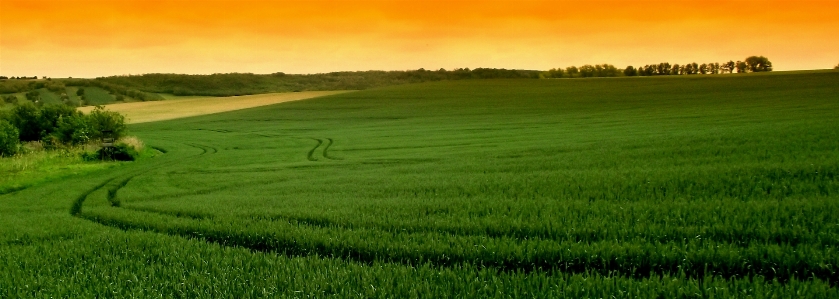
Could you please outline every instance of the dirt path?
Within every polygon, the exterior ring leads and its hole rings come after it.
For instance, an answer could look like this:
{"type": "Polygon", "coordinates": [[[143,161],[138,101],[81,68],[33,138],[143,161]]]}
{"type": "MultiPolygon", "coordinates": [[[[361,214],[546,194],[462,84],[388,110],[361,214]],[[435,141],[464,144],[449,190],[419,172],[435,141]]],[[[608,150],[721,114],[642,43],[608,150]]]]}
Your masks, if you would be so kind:
{"type": "MultiPolygon", "coordinates": [[[[106,110],[118,112],[126,116],[128,123],[142,123],[188,117],[237,110],[285,102],[312,98],[349,92],[350,91],[309,91],[307,92],[278,93],[231,97],[208,97],[160,101],[124,103],[105,105],[106,110]]],[[[95,107],[90,106],[77,108],[87,114],[95,107]]]]}

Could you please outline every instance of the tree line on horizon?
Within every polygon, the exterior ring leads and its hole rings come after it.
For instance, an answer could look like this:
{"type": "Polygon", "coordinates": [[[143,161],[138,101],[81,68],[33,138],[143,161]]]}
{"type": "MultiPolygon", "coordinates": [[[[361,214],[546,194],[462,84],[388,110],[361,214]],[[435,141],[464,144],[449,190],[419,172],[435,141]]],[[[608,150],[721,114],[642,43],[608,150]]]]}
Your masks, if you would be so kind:
{"type": "Polygon", "coordinates": [[[539,77],[540,70],[520,70],[485,68],[468,69],[470,68],[427,70],[421,68],[417,70],[397,71],[371,71],[337,72],[314,74],[286,74],[281,72],[270,74],[234,73],[203,75],[165,74],[151,74],[101,77],[93,80],[101,83],[154,93],[170,94],[180,96],[234,96],[274,92],[285,92],[331,90],[360,90],[393,85],[434,81],[473,79],[516,78],[524,78],[535,79],[539,77]]]}
{"type": "Polygon", "coordinates": [[[540,78],[576,78],[599,77],[636,76],[686,75],[705,74],[719,74],[730,73],[767,72],[773,70],[771,61],[767,58],[763,56],[751,56],[742,61],[730,61],[722,63],[707,63],[699,64],[695,62],[683,64],[671,64],[666,62],[635,67],[630,65],[621,70],[610,64],[605,64],[591,65],[587,64],[580,67],[570,66],[564,69],[560,68],[553,68],[540,74],[540,78]]]}

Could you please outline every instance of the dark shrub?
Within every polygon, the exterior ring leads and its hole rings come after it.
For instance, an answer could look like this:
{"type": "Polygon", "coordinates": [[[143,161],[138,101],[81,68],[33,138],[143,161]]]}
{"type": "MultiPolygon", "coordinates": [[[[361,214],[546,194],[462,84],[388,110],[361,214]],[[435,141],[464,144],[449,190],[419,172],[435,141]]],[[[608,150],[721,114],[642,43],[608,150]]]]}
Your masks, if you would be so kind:
{"type": "Polygon", "coordinates": [[[83,158],[88,161],[103,160],[128,161],[134,161],[140,154],[133,148],[125,144],[117,144],[112,147],[104,147],[93,153],[84,153],[83,158]]]}
{"type": "Polygon", "coordinates": [[[41,130],[38,122],[39,108],[31,103],[24,103],[13,108],[9,117],[9,122],[17,128],[19,133],[19,137],[21,141],[37,141],[41,139],[41,130]]]}
{"type": "Polygon", "coordinates": [[[16,154],[19,148],[19,137],[18,130],[11,124],[5,120],[0,119],[0,156],[10,156],[16,154]]]}

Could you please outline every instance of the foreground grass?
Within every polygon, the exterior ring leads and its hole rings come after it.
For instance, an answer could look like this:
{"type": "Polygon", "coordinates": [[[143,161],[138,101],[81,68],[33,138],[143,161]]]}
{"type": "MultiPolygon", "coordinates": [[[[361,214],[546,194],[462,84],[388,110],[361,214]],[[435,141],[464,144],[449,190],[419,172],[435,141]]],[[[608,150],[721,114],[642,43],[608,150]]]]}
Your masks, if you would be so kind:
{"type": "MultiPolygon", "coordinates": [[[[10,157],[0,157],[0,181],[0,195],[18,191],[41,184],[94,171],[106,169],[121,165],[124,162],[92,161],[85,161],[81,155],[86,152],[94,152],[100,147],[94,144],[50,150],[44,149],[37,143],[32,143],[32,145],[26,146],[24,152],[10,157]]],[[[124,138],[121,142],[129,141],[133,147],[140,150],[140,159],[148,159],[161,153],[153,148],[144,148],[140,142],[134,136],[124,138]]]]}
{"type": "Polygon", "coordinates": [[[836,281],[839,193],[837,73],[800,73],[779,75],[571,80],[507,80],[446,82],[385,88],[215,115],[131,126],[144,141],[168,153],[155,158],[0,197],[0,269],[0,297],[89,297],[104,294],[119,297],[398,297],[683,298],[734,297],[767,298],[837,298],[836,281]]]}
{"type": "Polygon", "coordinates": [[[112,167],[113,165],[108,163],[88,162],[82,159],[81,154],[87,149],[81,147],[72,149],[52,150],[33,150],[26,153],[13,156],[0,158],[0,178],[0,195],[21,190],[33,186],[65,177],[112,167]]]}

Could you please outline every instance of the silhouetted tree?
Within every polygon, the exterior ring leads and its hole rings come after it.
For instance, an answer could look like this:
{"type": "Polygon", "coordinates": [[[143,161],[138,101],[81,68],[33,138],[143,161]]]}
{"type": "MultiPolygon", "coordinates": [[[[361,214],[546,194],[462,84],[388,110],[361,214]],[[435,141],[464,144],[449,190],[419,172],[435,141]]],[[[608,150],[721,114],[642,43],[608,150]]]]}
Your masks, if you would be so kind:
{"type": "Polygon", "coordinates": [[[577,67],[573,66],[570,66],[565,69],[567,76],[571,78],[576,77],[578,73],[579,75],[579,70],[577,67]]]}
{"type": "Polygon", "coordinates": [[[745,62],[741,61],[737,61],[735,66],[737,70],[737,73],[744,73],[748,71],[748,66],[745,62]]]}
{"type": "Polygon", "coordinates": [[[674,64],[671,69],[670,74],[673,75],[679,75],[682,67],[678,64],[674,64]]]}
{"type": "Polygon", "coordinates": [[[747,66],[749,72],[763,72],[772,71],[772,65],[770,61],[766,57],[762,56],[750,56],[744,61],[747,66]]]}
{"type": "Polygon", "coordinates": [[[703,63],[699,67],[699,73],[703,74],[707,74],[709,72],[708,65],[703,63]]]}
{"type": "Polygon", "coordinates": [[[602,64],[596,66],[596,76],[599,77],[614,77],[618,76],[620,72],[619,71],[614,65],[608,64],[602,64]]]}
{"type": "Polygon", "coordinates": [[[580,76],[584,78],[588,77],[592,77],[594,76],[596,72],[596,68],[591,65],[587,64],[582,66],[579,69],[580,76]]]}
{"type": "Polygon", "coordinates": [[[734,69],[735,69],[736,65],[734,61],[728,61],[721,66],[721,68],[724,72],[733,73],[734,69]]]}
{"type": "Polygon", "coordinates": [[[671,66],[669,63],[660,63],[657,67],[656,72],[657,70],[657,75],[666,75],[670,74],[671,66]]]}
{"type": "Polygon", "coordinates": [[[685,76],[686,75],[690,75],[695,73],[693,64],[689,64],[691,63],[687,64],[686,64],[684,68],[683,67],[685,76]]]}
{"type": "Polygon", "coordinates": [[[624,73],[625,76],[637,76],[637,71],[634,67],[630,65],[625,68],[623,73],[624,73]]]}
{"type": "Polygon", "coordinates": [[[541,73],[540,74],[540,78],[562,78],[564,75],[565,71],[561,68],[553,68],[549,70],[541,73]]]}

